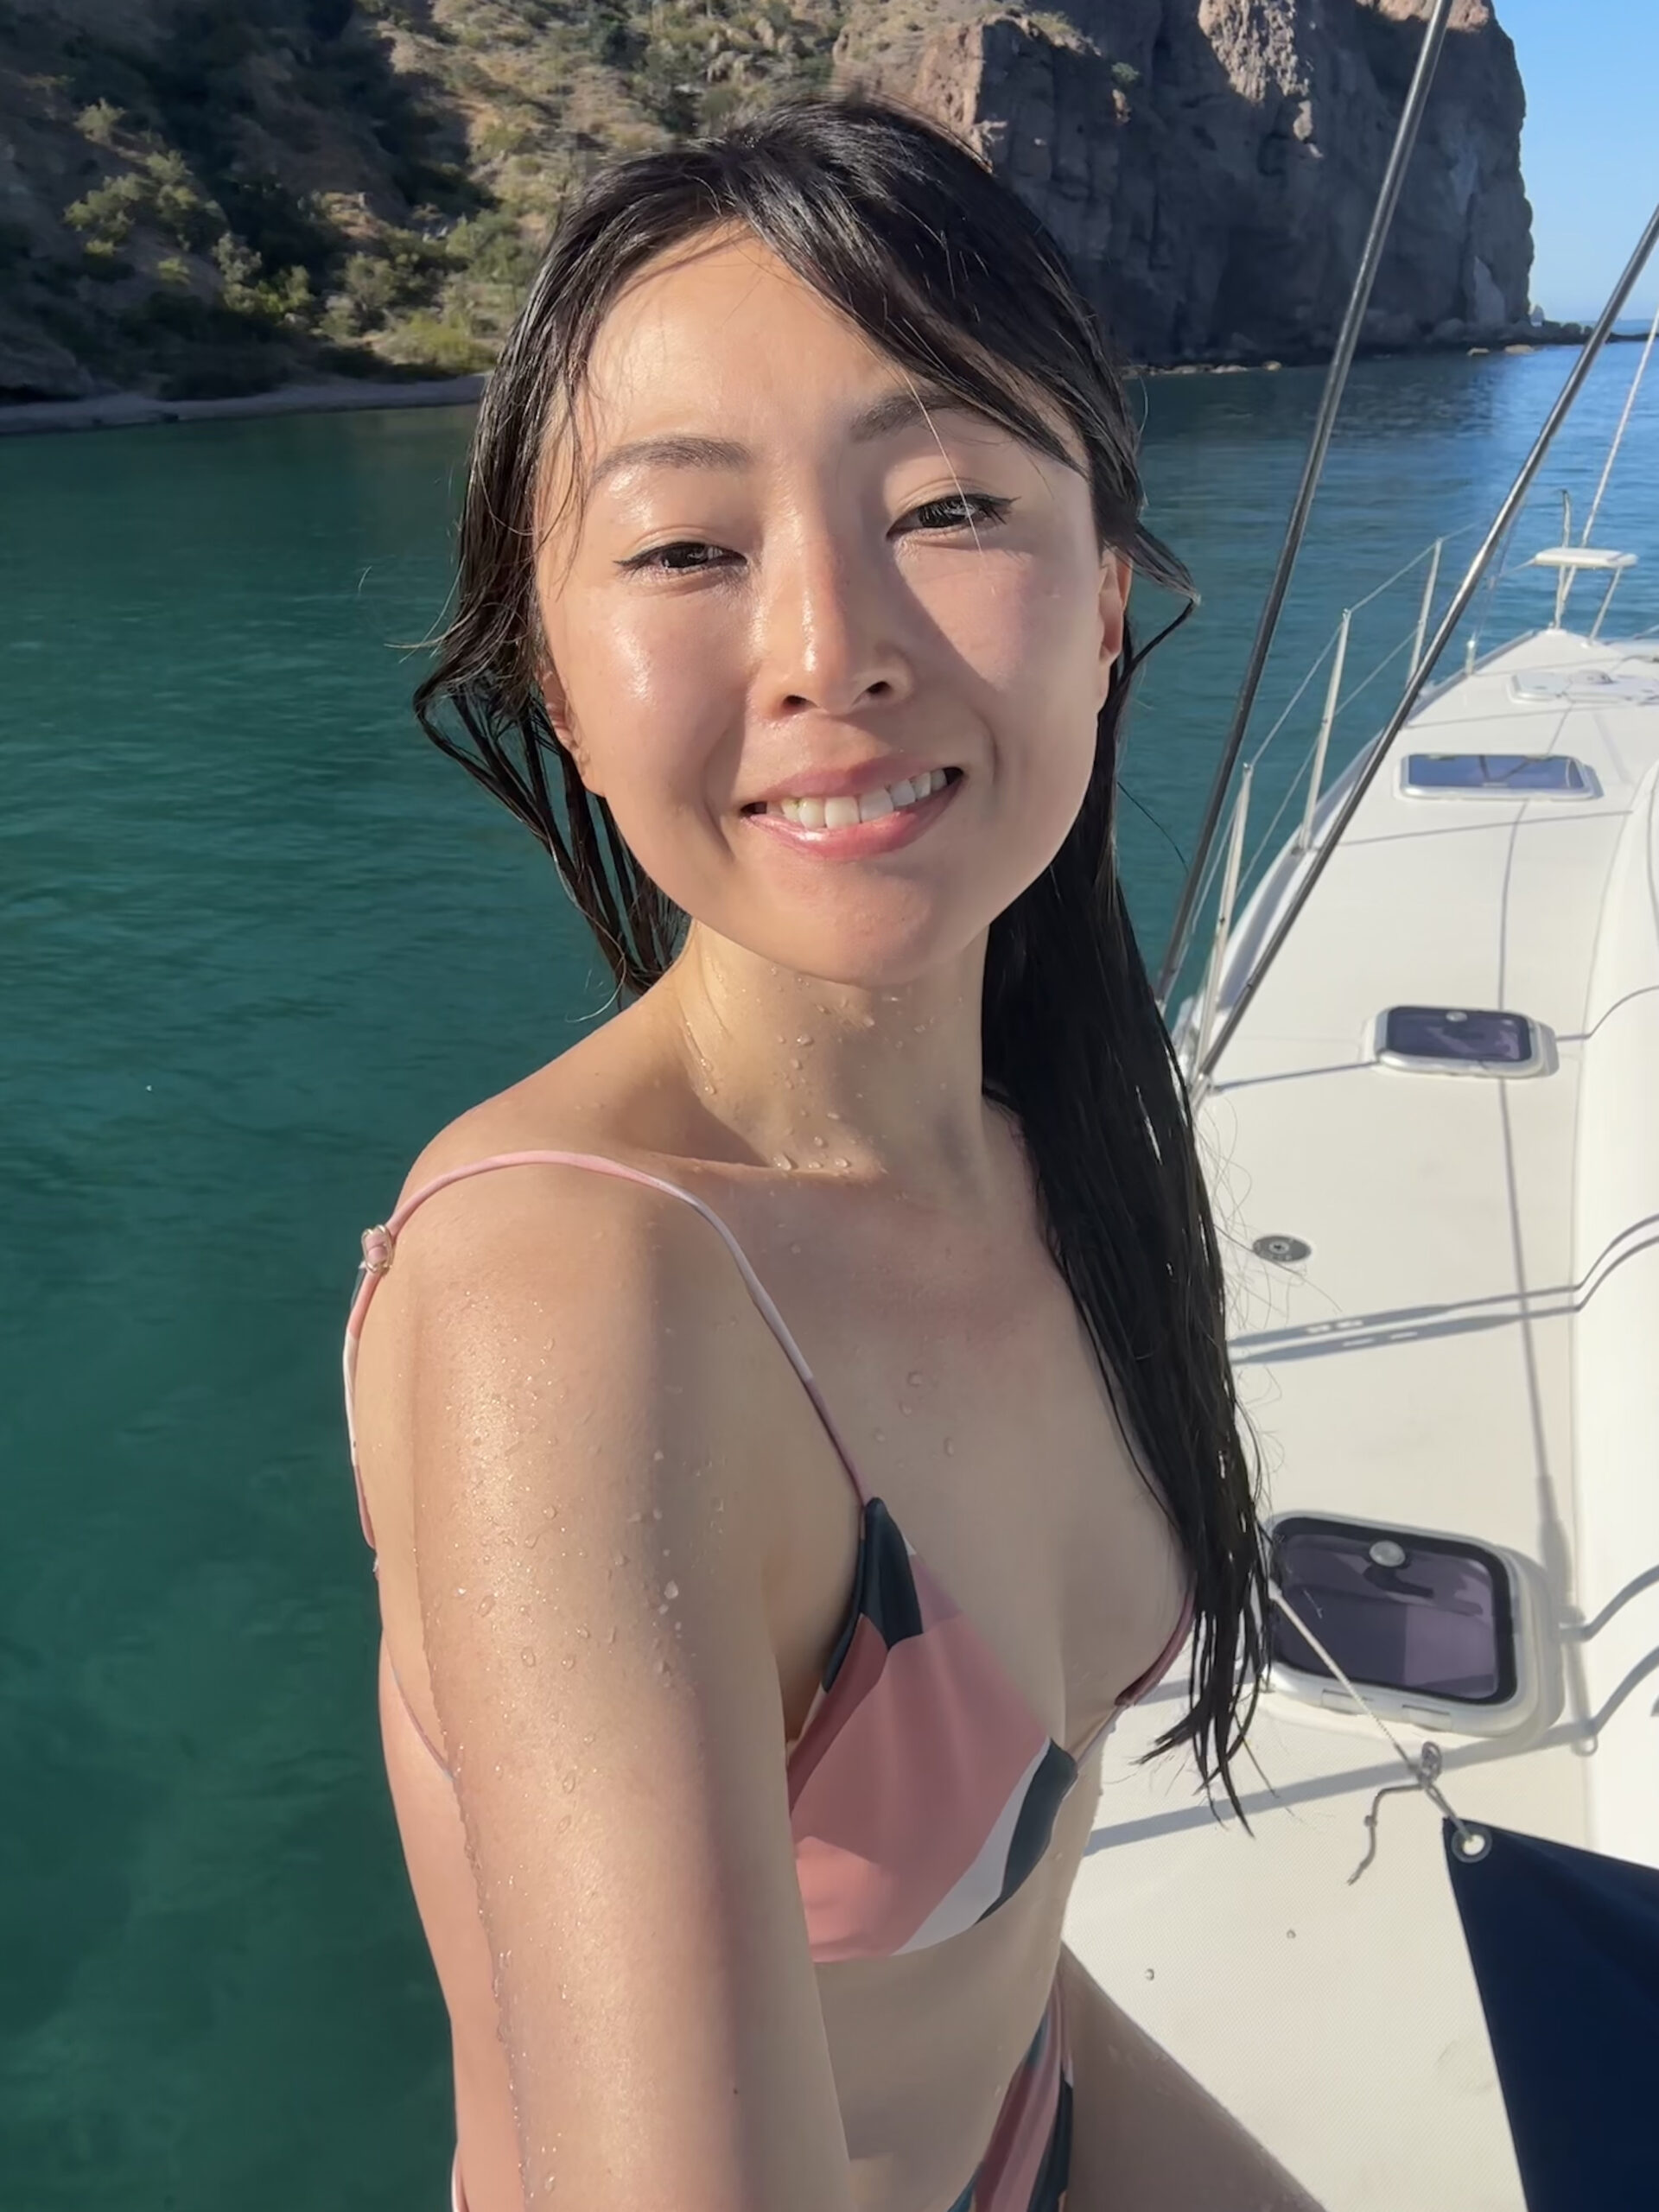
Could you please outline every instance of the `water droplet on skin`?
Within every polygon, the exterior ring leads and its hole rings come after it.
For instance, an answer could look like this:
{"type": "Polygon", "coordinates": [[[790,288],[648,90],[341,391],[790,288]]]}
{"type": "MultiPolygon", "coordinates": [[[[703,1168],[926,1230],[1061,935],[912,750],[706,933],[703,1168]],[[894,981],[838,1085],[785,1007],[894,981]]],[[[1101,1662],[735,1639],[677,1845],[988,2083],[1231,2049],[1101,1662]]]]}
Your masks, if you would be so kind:
{"type": "Polygon", "coordinates": [[[825,1147],[827,1141],[823,1135],[815,1135],[811,1141],[814,1147],[817,1148],[825,1147]]]}
{"type": "Polygon", "coordinates": [[[664,1586],[664,1598],[671,1602],[677,1599],[679,1593],[677,1583],[671,1580],[664,1586]]]}
{"type": "Polygon", "coordinates": [[[556,1517],[557,1509],[556,1505],[550,1504],[543,1507],[543,1518],[550,1520],[556,1517]]]}
{"type": "Polygon", "coordinates": [[[810,1046],[813,1040],[810,1034],[804,1033],[797,1036],[795,1040],[798,1046],[810,1046]]]}
{"type": "Polygon", "coordinates": [[[948,1437],[944,1440],[943,1449],[946,1456],[953,1456],[956,1449],[954,1440],[948,1437]]]}
{"type": "Polygon", "coordinates": [[[608,1645],[613,1645],[616,1640],[617,1631],[615,1625],[613,1625],[608,1633],[607,1642],[608,1645]]]}
{"type": "Polygon", "coordinates": [[[789,1170],[794,1165],[785,1154],[774,1155],[773,1165],[780,1170],[789,1170]]]}
{"type": "Polygon", "coordinates": [[[562,1777],[561,1788],[564,1794],[573,1793],[577,1778],[574,1769],[562,1777]]]}
{"type": "Polygon", "coordinates": [[[477,1611],[480,1615],[487,1615],[493,1608],[495,1601],[493,1595],[486,1593],[478,1603],[477,1611]]]}
{"type": "Polygon", "coordinates": [[[659,1657],[655,1663],[655,1672],[659,1675],[665,1675],[667,1669],[667,1663],[665,1659],[659,1657]]]}
{"type": "Polygon", "coordinates": [[[521,1650],[521,1662],[527,1667],[534,1667],[537,1662],[537,1656],[533,1648],[526,1647],[521,1650]]]}
{"type": "Polygon", "coordinates": [[[913,1370],[907,1374],[906,1382],[912,1388],[919,1388],[923,1383],[925,1376],[918,1370],[913,1370]]]}
{"type": "Polygon", "coordinates": [[[653,1508],[652,1514],[652,1522],[660,1522],[662,1516],[661,1508],[653,1508]]]}
{"type": "Polygon", "coordinates": [[[567,1833],[573,1824],[574,1816],[570,1814],[562,1816],[557,1825],[557,1832],[561,1834],[567,1833]]]}
{"type": "Polygon", "coordinates": [[[537,1530],[531,1530],[524,1536],[523,1540],[525,1548],[533,1548],[538,1543],[541,1531],[537,1530]]]}
{"type": "Polygon", "coordinates": [[[791,1253],[798,1255],[802,1248],[798,1243],[792,1243],[790,1247],[791,1253]]]}
{"type": "Polygon", "coordinates": [[[899,1402],[899,1411],[901,1415],[908,1416],[912,1413],[912,1407],[906,1402],[899,1402]]]}
{"type": "Polygon", "coordinates": [[[850,1161],[847,1157],[837,1155],[835,1160],[835,1166],[839,1169],[844,1170],[849,1168],[850,1161]]]}
{"type": "Polygon", "coordinates": [[[573,1668],[575,1663],[573,1656],[568,1655],[563,1657],[561,1663],[563,1669],[569,1669],[573,1668]]]}
{"type": "Polygon", "coordinates": [[[832,1111],[826,1109],[826,1118],[830,1121],[839,1122],[842,1118],[838,1112],[832,1111]]]}
{"type": "Polygon", "coordinates": [[[578,1637],[584,1640],[590,1639],[591,1630],[586,1626],[579,1626],[575,1631],[578,1637]]]}
{"type": "Polygon", "coordinates": [[[803,1064],[798,1057],[791,1057],[789,1064],[792,1071],[798,1071],[801,1070],[803,1064]]]}
{"type": "Polygon", "coordinates": [[[879,1444],[885,1441],[885,1432],[878,1427],[874,1432],[874,1440],[879,1444]]]}
{"type": "Polygon", "coordinates": [[[625,1564],[626,1555],[619,1551],[613,1554],[612,1566],[619,1567],[625,1564]]]}
{"type": "Polygon", "coordinates": [[[659,1449],[653,1452],[653,1462],[662,1462],[664,1459],[665,1455],[663,1450],[659,1449]]]}
{"type": "Polygon", "coordinates": [[[867,1014],[861,1019],[861,1026],[868,1029],[875,1027],[875,1016],[867,1014]]]}

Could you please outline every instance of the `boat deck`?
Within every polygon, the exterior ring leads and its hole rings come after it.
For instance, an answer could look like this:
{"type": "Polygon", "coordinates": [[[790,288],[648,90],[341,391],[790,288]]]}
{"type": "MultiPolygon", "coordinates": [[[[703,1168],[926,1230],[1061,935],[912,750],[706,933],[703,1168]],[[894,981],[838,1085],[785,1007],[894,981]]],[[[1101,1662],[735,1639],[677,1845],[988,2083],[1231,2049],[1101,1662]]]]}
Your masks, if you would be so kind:
{"type": "MultiPolygon", "coordinates": [[[[1459,1815],[1659,1866],[1659,1775],[1651,1674],[1659,1658],[1659,650],[1544,631],[1431,694],[1400,735],[1225,1050],[1198,1112],[1200,1143],[1229,1264],[1231,1344],[1242,1399],[1261,1442],[1268,1510],[1309,1510],[1497,1542],[1535,1565],[1546,1622],[1568,1630],[1623,1602],[1589,1640],[1544,1631],[1550,1706],[1529,1740],[1391,1725],[1414,1753],[1431,1733],[1445,1754],[1444,1790],[1459,1815]],[[1503,1077],[1386,1065],[1375,1052],[1376,1016],[1395,1004],[1522,1013],[1547,1031],[1544,1071],[1503,1077]],[[1399,765],[1410,752],[1570,754],[1594,773],[1592,796],[1402,792],[1399,765]],[[1312,1248],[1293,1266],[1257,1257],[1255,1241],[1281,1234],[1312,1248]]],[[[1376,1861],[1355,1886],[1373,1793],[1408,1777],[1373,1724],[1274,1689],[1263,1696],[1242,1770],[1254,1839],[1211,1816],[1185,1758],[1129,1765],[1181,1709],[1185,1662],[1109,1744],[1101,1805],[1066,1935],[1103,1982],[1337,2212],[1399,2212],[1441,2202],[1471,2212],[1521,2212],[1522,2196],[1431,1803],[1414,1795],[1383,1801],[1376,1861]]],[[[1270,875],[1236,925],[1223,1012],[1287,892],[1290,864],[1270,875]]]]}

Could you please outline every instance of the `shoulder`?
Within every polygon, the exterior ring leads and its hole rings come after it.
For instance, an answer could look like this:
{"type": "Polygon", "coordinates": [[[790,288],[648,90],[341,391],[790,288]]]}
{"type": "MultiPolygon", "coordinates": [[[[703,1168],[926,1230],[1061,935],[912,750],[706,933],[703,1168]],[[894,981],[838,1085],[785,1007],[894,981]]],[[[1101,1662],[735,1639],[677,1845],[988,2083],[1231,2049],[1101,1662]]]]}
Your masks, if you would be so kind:
{"type": "Polygon", "coordinates": [[[610,1420],[629,1426],[648,1404],[673,1417],[683,1451],[720,1459],[736,1484],[757,1459],[751,1377],[772,1355],[738,1267],[716,1228],[683,1198],[631,1176],[524,1154],[575,1154],[672,1184],[675,1163],[608,1139],[592,1112],[548,1112],[546,1097],[507,1093],[457,1117],[421,1149],[404,1178],[397,1208],[421,1198],[397,1231],[392,1259],[364,1322],[359,1377],[368,1429],[400,1431],[406,1449],[396,1454],[410,1473],[417,1439],[447,1432],[464,1408],[473,1426],[495,1420],[568,1451],[570,1439],[554,1435],[572,1407],[593,1435],[610,1420]]]}
{"type": "Polygon", "coordinates": [[[419,1201],[399,1230],[396,1247],[406,1284],[419,1280],[429,1297],[442,1297],[445,1281],[458,1281],[474,1289],[480,1268],[508,1285],[572,1283],[577,1270],[604,1262],[606,1283],[652,1281],[660,1296],[679,1286],[701,1300],[729,1274],[734,1292],[741,1287],[718,1232],[678,1189],[674,1161],[618,1141],[601,1117],[577,1112],[553,1113],[508,1094],[464,1113],[436,1135],[412,1161],[398,1196],[397,1209],[419,1201]]]}

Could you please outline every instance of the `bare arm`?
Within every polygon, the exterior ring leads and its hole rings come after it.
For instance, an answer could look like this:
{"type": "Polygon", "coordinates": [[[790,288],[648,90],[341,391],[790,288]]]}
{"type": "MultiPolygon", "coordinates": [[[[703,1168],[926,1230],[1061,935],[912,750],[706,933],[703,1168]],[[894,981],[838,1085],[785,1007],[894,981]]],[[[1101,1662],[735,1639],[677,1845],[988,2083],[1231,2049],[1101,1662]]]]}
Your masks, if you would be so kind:
{"type": "Polygon", "coordinates": [[[426,1653],[492,1950],[513,2091],[526,2203],[698,2212],[851,2212],[848,2161],[796,1879],[787,1815],[782,1712],[763,1599],[761,1516],[750,1509],[728,1319],[747,1306],[734,1269],[705,1226],[672,1201],[567,1169],[480,1177],[431,1200],[401,1260],[410,1341],[414,1536],[426,1653]]]}

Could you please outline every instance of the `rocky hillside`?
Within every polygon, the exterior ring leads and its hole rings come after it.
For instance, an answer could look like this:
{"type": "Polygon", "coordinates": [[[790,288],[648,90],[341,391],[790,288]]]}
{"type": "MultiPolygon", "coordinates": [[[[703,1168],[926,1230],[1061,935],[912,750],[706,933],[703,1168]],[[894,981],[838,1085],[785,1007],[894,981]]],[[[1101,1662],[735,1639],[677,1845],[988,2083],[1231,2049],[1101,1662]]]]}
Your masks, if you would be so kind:
{"type": "MultiPolygon", "coordinates": [[[[882,88],[956,123],[1038,207],[1071,252],[1128,354],[1146,361],[1315,353],[1334,328],[1427,0],[1087,0],[1033,11],[962,0],[0,0],[0,401],[76,397],[120,389],[185,398],[338,375],[433,377],[487,366],[563,198],[597,161],[711,126],[748,104],[834,82],[882,88]]],[[[1493,331],[1525,314],[1530,238],[1517,161],[1522,98],[1511,49],[1486,0],[1463,0],[1377,300],[1376,342],[1493,331]]]]}
{"type": "Polygon", "coordinates": [[[651,146],[717,122],[744,101],[825,83],[842,10],[826,0],[0,0],[0,398],[63,397],[122,387],[177,397],[247,391],[319,374],[447,376],[488,365],[564,194],[612,150],[651,146]]]}
{"type": "MultiPolygon", "coordinates": [[[[1431,0],[1084,0],[1028,12],[976,0],[853,0],[836,51],[838,76],[890,92],[963,130],[1039,213],[1065,248],[1122,350],[1136,361],[1301,359],[1327,354],[1337,332],[1415,60],[1431,0]]],[[[1512,47],[1488,0],[1458,0],[1374,296],[1365,339],[1374,347],[1514,337],[1528,315],[1532,246],[1518,155],[1525,103],[1512,47]]]]}

